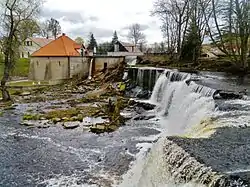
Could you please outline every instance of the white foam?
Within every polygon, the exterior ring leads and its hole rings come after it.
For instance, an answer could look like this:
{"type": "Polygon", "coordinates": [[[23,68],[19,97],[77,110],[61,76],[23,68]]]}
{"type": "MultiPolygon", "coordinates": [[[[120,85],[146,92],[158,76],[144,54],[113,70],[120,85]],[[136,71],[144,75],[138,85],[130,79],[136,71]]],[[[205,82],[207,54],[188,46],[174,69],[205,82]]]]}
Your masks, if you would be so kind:
{"type": "Polygon", "coordinates": [[[77,187],[98,187],[97,185],[83,184],[77,184],[77,181],[79,181],[79,176],[73,175],[71,176],[60,176],[46,180],[40,183],[40,185],[44,184],[48,187],[60,187],[64,186],[77,187]]]}

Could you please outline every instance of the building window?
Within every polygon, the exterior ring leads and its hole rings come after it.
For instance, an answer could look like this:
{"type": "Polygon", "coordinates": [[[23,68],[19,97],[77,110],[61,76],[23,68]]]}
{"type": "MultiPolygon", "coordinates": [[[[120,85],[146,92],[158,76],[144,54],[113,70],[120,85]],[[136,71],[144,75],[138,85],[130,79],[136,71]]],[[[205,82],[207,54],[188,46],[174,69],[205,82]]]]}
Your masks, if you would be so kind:
{"type": "Polygon", "coordinates": [[[24,53],[22,51],[22,58],[24,58],[24,53]]]}
{"type": "Polygon", "coordinates": [[[30,52],[28,52],[28,57],[30,57],[30,52]]]}
{"type": "Polygon", "coordinates": [[[39,62],[37,61],[36,60],[37,66],[39,66],[39,62]]]}
{"type": "Polygon", "coordinates": [[[27,46],[32,46],[33,42],[32,44],[32,41],[28,41],[24,42],[24,45],[27,46]]]}
{"type": "Polygon", "coordinates": [[[105,62],[104,65],[103,72],[105,73],[107,69],[107,62],[105,62]]]}
{"type": "Polygon", "coordinates": [[[61,66],[61,62],[59,60],[58,65],[61,66]]]}

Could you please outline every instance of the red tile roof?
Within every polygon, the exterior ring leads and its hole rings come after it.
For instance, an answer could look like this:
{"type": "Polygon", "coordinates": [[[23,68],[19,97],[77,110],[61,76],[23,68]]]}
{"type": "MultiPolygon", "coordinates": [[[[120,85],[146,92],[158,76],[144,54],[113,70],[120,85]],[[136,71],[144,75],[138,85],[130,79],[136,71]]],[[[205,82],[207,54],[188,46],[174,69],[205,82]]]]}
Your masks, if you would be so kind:
{"type": "Polygon", "coordinates": [[[58,38],[55,40],[54,40],[37,51],[32,54],[31,56],[34,57],[49,57],[58,56],[63,57],[76,56],[80,56],[80,53],[76,50],[80,48],[79,47],[76,42],[64,34],[58,38]]]}

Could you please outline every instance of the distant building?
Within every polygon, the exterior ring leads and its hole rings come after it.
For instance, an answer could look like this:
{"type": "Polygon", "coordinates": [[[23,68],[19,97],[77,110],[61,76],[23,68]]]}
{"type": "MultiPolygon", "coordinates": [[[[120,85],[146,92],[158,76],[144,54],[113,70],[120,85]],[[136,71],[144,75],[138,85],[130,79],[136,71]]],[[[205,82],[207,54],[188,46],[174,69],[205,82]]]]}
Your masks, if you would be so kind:
{"type": "Polygon", "coordinates": [[[30,37],[26,39],[19,48],[20,58],[29,58],[31,54],[43,47],[52,41],[54,40],[52,39],[40,38],[30,37]]]}
{"type": "Polygon", "coordinates": [[[142,53],[139,48],[133,44],[129,43],[122,42],[118,41],[116,41],[112,47],[110,51],[109,53],[108,51],[108,56],[141,56],[143,55],[143,51],[142,53]]]}

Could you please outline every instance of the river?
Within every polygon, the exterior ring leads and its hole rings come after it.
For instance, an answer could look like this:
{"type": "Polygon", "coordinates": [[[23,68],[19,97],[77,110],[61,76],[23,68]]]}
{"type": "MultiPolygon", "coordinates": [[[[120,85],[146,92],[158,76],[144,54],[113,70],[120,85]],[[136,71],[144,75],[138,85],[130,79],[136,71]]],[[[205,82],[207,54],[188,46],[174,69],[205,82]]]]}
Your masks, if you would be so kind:
{"type": "MultiPolygon", "coordinates": [[[[153,79],[145,76],[142,80],[136,75],[141,87],[145,78],[152,79],[150,87],[155,87],[152,95],[150,99],[143,102],[154,102],[157,106],[154,111],[145,111],[145,116],[156,115],[156,117],[149,120],[128,120],[125,126],[120,127],[115,133],[97,135],[89,132],[84,128],[79,128],[72,130],[66,130],[62,127],[58,125],[45,129],[30,129],[19,125],[23,113],[30,108],[42,110],[40,109],[49,103],[39,103],[30,105],[26,104],[18,104],[15,110],[5,111],[3,117],[0,118],[0,186],[8,187],[51,186],[99,186],[104,187],[113,186],[136,187],[148,187],[177,186],[174,179],[172,180],[164,165],[164,159],[162,149],[165,137],[171,135],[180,135],[186,133],[199,137],[208,136],[209,134],[197,132],[193,127],[199,125],[202,120],[213,118],[216,122],[216,127],[250,125],[250,102],[247,98],[244,100],[240,99],[234,100],[218,100],[214,101],[210,95],[204,95],[204,92],[212,92],[217,89],[230,90],[237,92],[247,88],[250,92],[250,78],[230,76],[223,73],[200,72],[194,75],[178,73],[178,78],[171,83],[167,77],[161,79],[161,72],[157,73],[151,73],[155,76],[153,79]],[[186,85],[185,80],[191,76],[200,78],[195,83],[207,86],[196,93],[186,85]]],[[[131,111],[123,111],[127,115],[136,115],[131,111]]],[[[139,70],[140,74],[143,78],[143,72],[139,70]]],[[[190,183],[185,185],[194,186],[194,184],[190,183]]]]}

